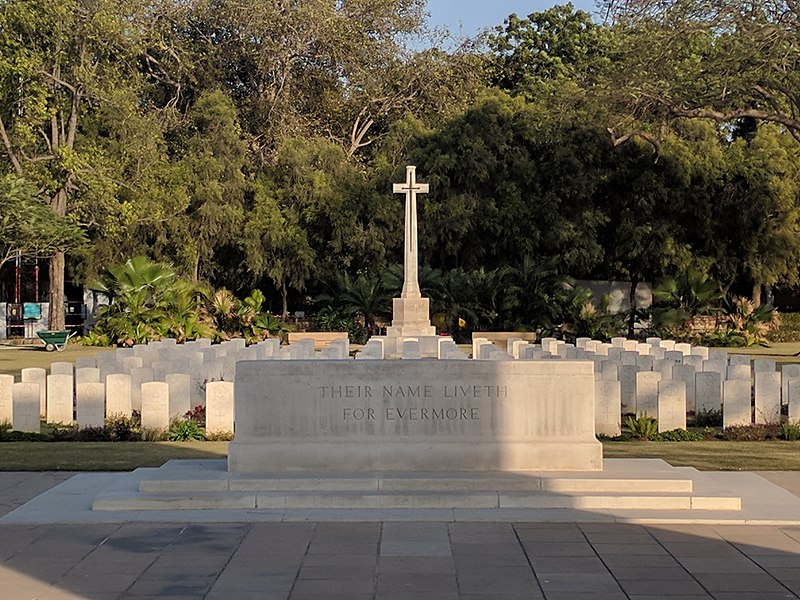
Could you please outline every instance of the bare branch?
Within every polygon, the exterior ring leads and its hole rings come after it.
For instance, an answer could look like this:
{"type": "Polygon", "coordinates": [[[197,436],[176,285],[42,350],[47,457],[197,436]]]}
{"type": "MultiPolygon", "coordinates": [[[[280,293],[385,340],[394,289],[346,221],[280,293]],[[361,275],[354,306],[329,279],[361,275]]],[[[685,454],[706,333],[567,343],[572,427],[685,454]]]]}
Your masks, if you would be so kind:
{"type": "Polygon", "coordinates": [[[654,154],[658,155],[660,152],[660,140],[645,131],[633,131],[617,137],[613,129],[614,128],[606,128],[610,135],[613,147],[617,147],[627,142],[634,137],[639,137],[643,139],[653,146],[654,154]]]}
{"type": "Polygon", "coordinates": [[[20,163],[13,149],[13,146],[5,128],[4,123],[0,117],[0,136],[2,139],[8,156],[18,176],[23,176],[24,172],[20,163]]]}

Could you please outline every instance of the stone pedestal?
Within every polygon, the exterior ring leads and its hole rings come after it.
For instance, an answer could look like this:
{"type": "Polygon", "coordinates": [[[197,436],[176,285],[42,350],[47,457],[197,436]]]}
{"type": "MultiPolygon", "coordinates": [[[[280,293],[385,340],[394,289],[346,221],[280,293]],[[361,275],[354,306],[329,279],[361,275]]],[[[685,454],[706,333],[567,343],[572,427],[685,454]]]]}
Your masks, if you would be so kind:
{"type": "Polygon", "coordinates": [[[400,297],[393,299],[393,316],[392,325],[387,328],[387,337],[402,337],[435,336],[436,332],[435,327],[431,325],[429,315],[429,299],[422,297],[400,297]]]}

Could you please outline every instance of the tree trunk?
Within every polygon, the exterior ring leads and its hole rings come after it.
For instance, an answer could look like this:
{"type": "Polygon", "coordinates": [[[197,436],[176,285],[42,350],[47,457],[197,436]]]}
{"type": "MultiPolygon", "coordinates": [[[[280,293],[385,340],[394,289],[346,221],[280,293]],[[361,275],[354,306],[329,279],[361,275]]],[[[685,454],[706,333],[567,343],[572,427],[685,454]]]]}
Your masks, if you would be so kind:
{"type": "Polygon", "coordinates": [[[285,283],[281,284],[282,304],[282,319],[285,321],[288,317],[288,301],[287,299],[288,295],[288,291],[287,287],[285,283]]]}
{"type": "Polygon", "coordinates": [[[65,255],[62,251],[50,257],[49,268],[50,289],[49,292],[49,308],[48,315],[49,323],[48,328],[51,330],[63,330],[65,327],[65,297],[64,293],[65,281],[65,255]]]}
{"type": "Polygon", "coordinates": [[[761,299],[762,287],[760,282],[756,281],[753,286],[752,293],[752,302],[756,308],[760,306],[762,301],[761,299]]]}
{"type": "MultiPolygon", "coordinates": [[[[65,255],[62,251],[51,256],[49,263],[49,292],[48,329],[53,330],[63,330],[65,326],[65,255]]],[[[62,187],[52,198],[50,204],[54,213],[59,216],[66,216],[67,194],[66,189],[62,187]]]]}
{"type": "Polygon", "coordinates": [[[636,291],[640,280],[638,276],[631,276],[631,285],[629,297],[630,307],[630,312],[628,322],[628,328],[627,337],[631,339],[634,337],[634,326],[636,314],[636,291]]]}

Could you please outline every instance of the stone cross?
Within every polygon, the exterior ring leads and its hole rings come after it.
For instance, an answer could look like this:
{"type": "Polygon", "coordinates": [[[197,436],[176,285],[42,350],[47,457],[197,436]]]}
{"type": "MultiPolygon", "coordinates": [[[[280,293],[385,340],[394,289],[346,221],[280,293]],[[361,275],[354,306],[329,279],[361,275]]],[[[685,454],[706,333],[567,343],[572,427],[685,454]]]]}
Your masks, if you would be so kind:
{"type": "Polygon", "coordinates": [[[405,194],[404,279],[401,298],[417,298],[421,297],[418,280],[418,255],[417,232],[417,215],[416,194],[429,193],[429,184],[416,183],[415,166],[406,166],[406,183],[393,184],[393,193],[398,194],[405,194]]]}

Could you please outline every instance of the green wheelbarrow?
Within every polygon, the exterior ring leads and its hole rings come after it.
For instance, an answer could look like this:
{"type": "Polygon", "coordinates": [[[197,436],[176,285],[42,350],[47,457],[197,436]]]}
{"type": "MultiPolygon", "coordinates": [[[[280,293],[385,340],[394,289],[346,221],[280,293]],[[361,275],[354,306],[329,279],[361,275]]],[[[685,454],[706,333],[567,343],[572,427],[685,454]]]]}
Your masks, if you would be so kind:
{"type": "Polygon", "coordinates": [[[55,330],[53,331],[47,330],[37,332],[38,337],[44,341],[46,351],[50,352],[55,350],[62,351],[67,345],[69,338],[75,335],[75,331],[65,330],[55,330]]]}

